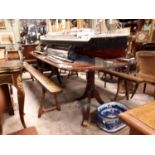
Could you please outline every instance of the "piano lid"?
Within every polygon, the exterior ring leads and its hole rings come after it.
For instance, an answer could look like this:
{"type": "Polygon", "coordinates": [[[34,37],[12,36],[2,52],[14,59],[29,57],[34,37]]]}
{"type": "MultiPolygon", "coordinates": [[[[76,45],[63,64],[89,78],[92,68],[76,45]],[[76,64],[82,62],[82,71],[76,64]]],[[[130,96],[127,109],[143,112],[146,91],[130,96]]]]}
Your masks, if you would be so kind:
{"type": "Polygon", "coordinates": [[[113,31],[108,31],[104,33],[100,34],[95,34],[95,33],[92,29],[88,30],[89,29],[83,29],[82,31],[78,31],[73,33],[74,32],[71,32],[67,34],[64,32],[59,32],[49,33],[43,36],[41,36],[41,41],[62,42],[88,42],[92,39],[99,38],[109,38],[114,37],[112,38],[118,37],[129,36],[130,34],[130,33],[129,29],[125,28],[126,29],[120,29],[113,31]]]}

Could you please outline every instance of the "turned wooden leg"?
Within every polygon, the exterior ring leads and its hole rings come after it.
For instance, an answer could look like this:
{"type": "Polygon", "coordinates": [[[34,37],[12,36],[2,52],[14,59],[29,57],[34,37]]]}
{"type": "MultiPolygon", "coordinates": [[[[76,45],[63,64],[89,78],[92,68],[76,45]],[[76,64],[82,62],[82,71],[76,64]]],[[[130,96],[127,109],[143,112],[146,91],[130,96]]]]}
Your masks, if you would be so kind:
{"type": "Polygon", "coordinates": [[[15,75],[14,73],[14,79],[15,85],[17,89],[18,97],[19,111],[20,119],[24,128],[26,128],[26,126],[24,118],[24,103],[25,95],[22,81],[21,74],[20,73],[16,73],[15,75]]]}
{"type": "Polygon", "coordinates": [[[8,86],[10,90],[10,94],[13,94],[13,90],[12,85],[8,85],[8,86]]]}
{"type": "Polygon", "coordinates": [[[1,86],[4,92],[5,99],[6,109],[9,114],[10,115],[14,115],[14,112],[12,100],[10,94],[11,96],[9,89],[9,85],[7,84],[5,84],[1,86]]]}
{"type": "Polygon", "coordinates": [[[146,83],[144,83],[143,92],[144,94],[146,90],[146,83]]]}
{"type": "Polygon", "coordinates": [[[105,78],[104,83],[104,88],[106,88],[106,81],[107,75],[108,74],[104,73],[104,80],[105,78]]]}
{"type": "Polygon", "coordinates": [[[76,76],[78,77],[78,72],[76,72],[76,76]]]}
{"type": "Polygon", "coordinates": [[[58,68],[55,68],[55,72],[57,76],[58,81],[61,86],[62,83],[61,78],[58,68]]]}
{"type": "Polygon", "coordinates": [[[139,85],[139,83],[136,83],[135,86],[134,90],[132,94],[131,99],[132,99],[136,92],[139,85]]]}
{"type": "Polygon", "coordinates": [[[116,94],[114,98],[114,101],[116,101],[121,87],[121,80],[122,79],[118,78],[117,86],[117,90],[116,94]]]}
{"type": "Polygon", "coordinates": [[[3,124],[2,126],[3,122],[3,115],[5,107],[5,97],[4,92],[2,87],[0,85],[0,135],[2,135],[3,131],[3,124]]]}
{"type": "Polygon", "coordinates": [[[126,80],[124,80],[125,86],[125,91],[126,99],[129,100],[129,92],[128,81],[126,80]]]}
{"type": "Polygon", "coordinates": [[[101,98],[97,90],[94,90],[93,93],[93,97],[97,100],[99,104],[103,104],[104,102],[101,98]]]}
{"type": "Polygon", "coordinates": [[[88,99],[87,107],[86,111],[84,115],[84,120],[83,118],[82,126],[88,127],[87,126],[89,125],[90,113],[91,100],[91,96],[89,96],[88,99]]]}
{"type": "Polygon", "coordinates": [[[32,81],[34,81],[34,79],[32,75],[30,74],[32,81]]]}
{"type": "Polygon", "coordinates": [[[38,113],[38,117],[40,118],[42,114],[44,109],[45,97],[45,92],[46,92],[43,86],[42,88],[42,96],[40,101],[40,105],[38,113]]]}
{"type": "Polygon", "coordinates": [[[71,72],[70,70],[67,77],[68,80],[70,78],[71,72]]]}
{"type": "Polygon", "coordinates": [[[155,87],[154,89],[154,100],[155,98],[155,87]]]}
{"type": "Polygon", "coordinates": [[[61,110],[61,107],[57,100],[57,96],[58,95],[54,94],[54,98],[56,103],[56,106],[57,110],[61,110]]]}
{"type": "Polygon", "coordinates": [[[131,127],[129,133],[131,135],[144,135],[141,133],[137,130],[131,127]]]}

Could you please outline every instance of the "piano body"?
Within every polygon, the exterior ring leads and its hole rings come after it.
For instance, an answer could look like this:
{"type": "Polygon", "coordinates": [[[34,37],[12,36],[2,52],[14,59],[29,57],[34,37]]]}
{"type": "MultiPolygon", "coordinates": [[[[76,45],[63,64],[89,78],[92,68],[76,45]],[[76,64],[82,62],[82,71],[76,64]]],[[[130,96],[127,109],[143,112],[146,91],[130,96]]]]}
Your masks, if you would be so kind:
{"type": "MultiPolygon", "coordinates": [[[[95,87],[95,68],[97,68],[95,64],[95,57],[98,57],[104,59],[109,59],[121,57],[125,56],[126,52],[127,45],[129,33],[105,33],[107,34],[102,34],[90,37],[86,37],[76,38],[78,37],[72,35],[68,36],[58,35],[48,35],[41,37],[41,43],[48,46],[47,47],[45,53],[46,51],[47,56],[51,61],[55,61],[59,60],[67,62],[73,65],[75,61],[81,62],[82,61],[92,64],[93,67],[89,70],[87,68],[86,75],[87,82],[86,87],[84,93],[79,99],[88,98],[87,110],[86,110],[82,124],[83,126],[87,126],[90,115],[90,106],[91,98],[95,98],[100,104],[104,103],[95,87]],[[93,70],[91,69],[94,68],[93,70]]],[[[81,67],[82,69],[82,64],[81,67]]]]}
{"type": "Polygon", "coordinates": [[[70,35],[65,36],[65,35],[58,35],[53,36],[51,35],[47,35],[41,38],[41,40],[42,44],[46,44],[48,46],[47,47],[46,51],[49,56],[57,56],[57,57],[69,59],[71,61],[81,60],[84,61],[90,61],[90,62],[96,57],[98,57],[104,59],[110,59],[115,58],[122,57],[126,55],[126,53],[128,38],[129,34],[125,33],[120,34],[118,33],[114,34],[108,33],[104,34],[102,34],[90,37],[78,38],[76,36],[70,35]]]}

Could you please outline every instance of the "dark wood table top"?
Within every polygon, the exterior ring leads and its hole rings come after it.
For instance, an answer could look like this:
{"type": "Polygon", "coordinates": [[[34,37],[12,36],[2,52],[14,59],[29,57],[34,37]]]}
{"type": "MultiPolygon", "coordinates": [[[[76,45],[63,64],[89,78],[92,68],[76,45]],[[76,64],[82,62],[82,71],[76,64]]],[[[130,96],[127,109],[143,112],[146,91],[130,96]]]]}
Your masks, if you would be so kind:
{"type": "Polygon", "coordinates": [[[101,66],[99,65],[97,65],[81,61],[68,62],[56,59],[49,59],[48,56],[43,55],[34,53],[32,52],[31,54],[37,59],[38,59],[49,64],[58,68],[63,69],[74,71],[84,71],[86,72],[90,70],[97,70],[101,69],[101,66]]]}
{"type": "Polygon", "coordinates": [[[6,73],[20,71],[23,66],[21,61],[19,60],[10,60],[12,61],[6,60],[0,60],[0,73],[6,73]]]}
{"type": "Polygon", "coordinates": [[[80,61],[68,62],[56,59],[51,59],[47,57],[49,56],[39,54],[32,52],[31,53],[35,58],[47,63],[58,68],[63,69],[69,70],[72,71],[79,71],[83,72],[81,71],[87,72],[92,70],[92,71],[96,70],[98,71],[102,71],[103,68],[107,68],[111,69],[116,67],[120,67],[123,66],[128,65],[128,63],[119,61],[115,59],[110,61],[106,61],[101,64],[93,64],[82,61],[80,61]]]}

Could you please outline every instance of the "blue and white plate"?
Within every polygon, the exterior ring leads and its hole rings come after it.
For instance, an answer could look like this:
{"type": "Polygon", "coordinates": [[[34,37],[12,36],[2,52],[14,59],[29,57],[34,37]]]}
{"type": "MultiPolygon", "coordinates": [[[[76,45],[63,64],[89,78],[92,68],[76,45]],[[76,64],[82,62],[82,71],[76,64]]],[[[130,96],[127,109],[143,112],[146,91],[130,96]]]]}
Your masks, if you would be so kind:
{"type": "Polygon", "coordinates": [[[118,116],[121,112],[125,112],[128,109],[127,106],[124,105],[120,103],[116,102],[108,102],[110,103],[106,103],[98,107],[97,110],[96,118],[97,124],[99,127],[105,131],[110,132],[115,132],[125,127],[126,125],[119,120],[118,116]]]}

